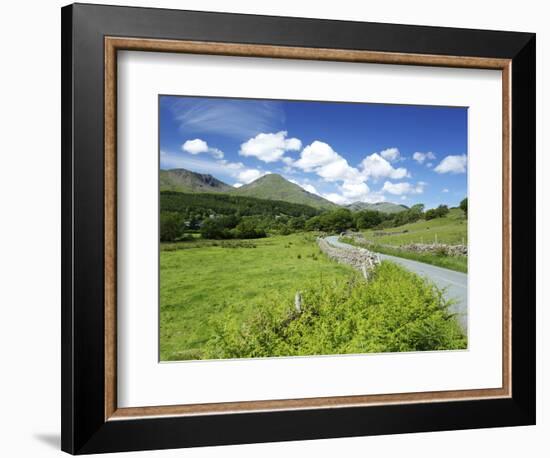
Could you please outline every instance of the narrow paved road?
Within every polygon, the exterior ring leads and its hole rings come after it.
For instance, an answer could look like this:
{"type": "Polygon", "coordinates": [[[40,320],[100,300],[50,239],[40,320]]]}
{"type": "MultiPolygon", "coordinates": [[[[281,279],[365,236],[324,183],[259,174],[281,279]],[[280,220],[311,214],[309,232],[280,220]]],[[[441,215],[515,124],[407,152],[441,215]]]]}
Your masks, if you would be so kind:
{"type": "MultiPolygon", "coordinates": [[[[380,259],[385,260],[392,261],[421,276],[426,277],[441,289],[445,289],[445,295],[448,299],[452,299],[456,302],[449,309],[458,315],[457,317],[463,329],[467,332],[467,274],[407,259],[379,253],[380,259]]],[[[328,243],[338,248],[347,249],[355,249],[355,247],[340,241],[338,236],[329,236],[325,238],[328,243]]]]}

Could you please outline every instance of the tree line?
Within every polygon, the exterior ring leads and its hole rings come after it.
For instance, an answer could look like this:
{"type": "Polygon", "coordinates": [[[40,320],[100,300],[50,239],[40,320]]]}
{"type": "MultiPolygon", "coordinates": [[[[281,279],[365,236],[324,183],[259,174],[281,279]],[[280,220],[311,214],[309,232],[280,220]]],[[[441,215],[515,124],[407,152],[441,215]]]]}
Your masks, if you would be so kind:
{"type": "MultiPolygon", "coordinates": [[[[446,204],[424,211],[424,204],[417,204],[406,210],[390,214],[372,210],[365,210],[353,212],[348,209],[342,208],[330,211],[321,211],[305,205],[247,197],[204,194],[186,194],[174,192],[162,192],[160,202],[161,209],[160,220],[160,237],[162,242],[170,242],[189,239],[194,232],[206,239],[251,239],[265,237],[269,234],[287,235],[291,233],[304,231],[341,232],[348,230],[381,229],[397,227],[423,219],[427,220],[443,217],[450,212],[446,204]]],[[[467,214],[467,198],[461,202],[460,206],[467,214]]]]}

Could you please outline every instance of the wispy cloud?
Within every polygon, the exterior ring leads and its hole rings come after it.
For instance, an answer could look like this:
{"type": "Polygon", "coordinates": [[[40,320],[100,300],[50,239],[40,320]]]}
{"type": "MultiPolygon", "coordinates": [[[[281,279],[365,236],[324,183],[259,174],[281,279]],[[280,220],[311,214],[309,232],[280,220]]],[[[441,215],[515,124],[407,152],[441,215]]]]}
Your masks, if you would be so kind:
{"type": "Polygon", "coordinates": [[[285,116],[282,104],[274,101],[221,99],[180,97],[167,97],[163,102],[167,104],[172,112],[175,120],[179,123],[180,130],[188,134],[193,133],[213,133],[225,135],[239,140],[243,140],[253,137],[262,132],[277,132],[284,125],[285,116]]]}
{"type": "Polygon", "coordinates": [[[424,163],[424,161],[429,160],[435,160],[436,156],[433,152],[425,152],[427,153],[419,152],[415,152],[413,155],[413,159],[420,164],[424,163]]]}

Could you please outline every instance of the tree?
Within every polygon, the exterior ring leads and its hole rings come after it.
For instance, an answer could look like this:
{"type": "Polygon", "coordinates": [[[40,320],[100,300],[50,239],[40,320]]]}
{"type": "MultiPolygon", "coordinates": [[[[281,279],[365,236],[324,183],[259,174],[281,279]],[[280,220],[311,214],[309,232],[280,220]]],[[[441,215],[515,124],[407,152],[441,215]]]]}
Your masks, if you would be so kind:
{"type": "Polygon", "coordinates": [[[298,217],[295,217],[290,220],[288,224],[290,228],[294,231],[299,231],[304,229],[306,221],[306,217],[302,216],[298,217]]]}
{"type": "Polygon", "coordinates": [[[460,203],[459,205],[460,207],[464,212],[467,218],[468,212],[468,198],[464,198],[460,203]]]}
{"type": "Polygon", "coordinates": [[[242,219],[237,226],[233,229],[232,233],[235,238],[246,239],[250,239],[261,238],[266,237],[266,232],[262,229],[257,227],[254,220],[250,219],[242,219]]]}
{"type": "Polygon", "coordinates": [[[321,217],[319,216],[314,216],[316,217],[309,218],[306,222],[304,227],[306,231],[320,231],[321,229],[321,217]]]}
{"type": "Polygon", "coordinates": [[[355,227],[358,229],[369,229],[377,226],[383,221],[383,217],[381,213],[377,211],[368,210],[358,211],[355,215],[355,227]]]}
{"type": "Polygon", "coordinates": [[[443,217],[449,213],[449,208],[445,205],[439,205],[438,207],[434,209],[430,209],[425,212],[424,216],[426,220],[431,220],[431,219],[443,217]]]}
{"type": "Polygon", "coordinates": [[[449,210],[447,206],[445,205],[440,205],[435,209],[437,217],[442,217],[448,214],[449,212],[449,210]]]}
{"type": "Polygon", "coordinates": [[[354,222],[351,210],[341,208],[330,212],[325,213],[320,216],[321,229],[328,232],[342,232],[354,226],[354,222]]]}
{"type": "Polygon", "coordinates": [[[436,210],[434,209],[430,209],[425,212],[425,218],[426,220],[430,220],[436,218],[437,216],[436,210]]]}
{"type": "Polygon", "coordinates": [[[229,231],[239,224],[239,219],[233,215],[228,216],[213,218],[208,218],[203,221],[200,231],[202,237],[208,239],[227,239],[232,238],[232,233],[229,231]]]}
{"type": "Polygon", "coordinates": [[[174,212],[161,212],[160,219],[160,238],[162,242],[173,242],[177,238],[183,233],[183,219],[178,213],[174,212]]]}

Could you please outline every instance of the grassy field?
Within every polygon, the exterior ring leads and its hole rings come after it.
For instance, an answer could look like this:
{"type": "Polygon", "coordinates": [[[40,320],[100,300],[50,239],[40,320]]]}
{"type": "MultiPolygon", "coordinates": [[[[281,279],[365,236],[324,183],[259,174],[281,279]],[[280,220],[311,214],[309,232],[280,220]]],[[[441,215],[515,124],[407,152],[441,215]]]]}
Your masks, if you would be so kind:
{"type": "Polygon", "coordinates": [[[394,228],[379,230],[369,230],[363,231],[365,238],[371,242],[378,244],[398,246],[413,243],[423,243],[427,244],[435,242],[437,237],[437,243],[454,244],[467,244],[467,220],[462,210],[458,208],[453,208],[444,218],[436,218],[428,221],[422,220],[394,228]],[[377,236],[376,233],[384,232],[386,234],[394,233],[396,234],[377,236]]]}
{"type": "Polygon", "coordinates": [[[217,336],[206,344],[205,357],[213,359],[319,355],[466,349],[467,340],[458,323],[448,310],[450,303],[434,285],[420,277],[391,262],[383,262],[373,270],[367,283],[358,272],[345,279],[333,278],[308,282],[303,291],[301,311],[296,312],[292,298],[277,294],[261,303],[245,321],[231,310],[214,322],[217,336]]]}
{"type": "Polygon", "coordinates": [[[347,279],[352,271],[350,267],[334,263],[321,254],[316,244],[314,235],[295,234],[248,241],[205,241],[200,240],[170,244],[162,244],[160,256],[161,277],[160,294],[161,303],[160,312],[160,346],[161,360],[201,359],[205,342],[214,337],[212,322],[224,314],[229,307],[243,322],[257,306],[275,293],[282,293],[292,299],[297,291],[307,282],[322,278],[347,279]]]}
{"type": "MultiPolygon", "coordinates": [[[[408,251],[390,247],[373,244],[368,244],[366,247],[371,250],[380,253],[399,257],[413,260],[460,272],[467,273],[468,268],[467,264],[468,260],[466,256],[450,256],[431,253],[421,253],[408,251]]],[[[343,237],[341,241],[354,245],[363,246],[352,239],[343,237]]]]}

